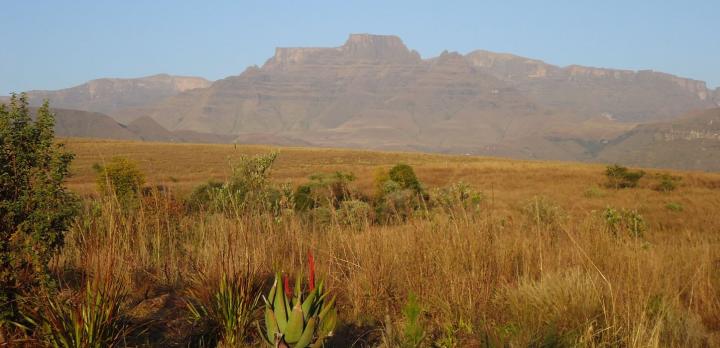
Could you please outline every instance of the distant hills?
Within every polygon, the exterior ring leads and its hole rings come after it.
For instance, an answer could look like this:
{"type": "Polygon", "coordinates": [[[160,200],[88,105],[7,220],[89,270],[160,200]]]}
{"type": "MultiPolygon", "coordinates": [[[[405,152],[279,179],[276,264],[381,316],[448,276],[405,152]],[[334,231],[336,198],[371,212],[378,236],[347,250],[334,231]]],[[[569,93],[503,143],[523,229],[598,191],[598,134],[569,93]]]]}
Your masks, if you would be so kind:
{"type": "Polygon", "coordinates": [[[45,99],[49,99],[53,107],[68,109],[73,109],[97,112],[108,114],[121,110],[149,105],[182,92],[198,88],[204,88],[210,86],[211,82],[203,78],[195,77],[172,76],[165,73],[146,77],[125,79],[115,78],[106,78],[93,80],[78,86],[54,91],[28,91],[27,93],[31,104],[38,105],[45,99]]]}
{"type": "Polygon", "coordinates": [[[599,161],[612,162],[617,162],[635,166],[720,171],[720,108],[693,112],[671,121],[661,122],[641,125],[626,133],[604,146],[595,159],[599,161]]]}
{"type": "MultiPolygon", "coordinates": [[[[720,89],[710,90],[704,82],[652,71],[633,71],[577,66],[559,67],[534,59],[480,50],[464,54],[445,52],[436,57],[424,59],[395,36],[352,34],[341,47],[280,48],[260,67],[248,67],[242,74],[211,82],[201,78],[158,75],[135,79],[99,79],[76,87],[55,91],[29,91],[31,103],[37,105],[46,97],[53,107],[99,112],[96,129],[85,123],[67,125],[65,133],[80,133],[100,137],[135,137],[146,140],[263,143],[286,145],[305,145],[475,154],[524,158],[635,163],[656,166],[718,170],[706,159],[677,161],[667,152],[657,153],[658,158],[642,160],[642,153],[650,154],[648,146],[665,146],[635,139],[655,128],[688,121],[675,118],[690,112],[717,108],[720,104],[720,89]],[[124,132],[107,122],[110,117],[124,132]]],[[[704,142],[699,151],[718,151],[704,142]]],[[[692,126],[702,133],[707,127],[699,123],[692,126]]]]}
{"type": "MultiPolygon", "coordinates": [[[[158,124],[152,119],[144,117],[135,120],[126,125],[120,123],[105,114],[86,111],[68,109],[52,108],[56,120],[55,130],[57,135],[61,137],[78,137],[101,138],[147,141],[180,142],[209,143],[229,143],[233,141],[234,137],[190,131],[169,131],[158,124]]],[[[34,108],[30,111],[35,112],[34,108]]]]}

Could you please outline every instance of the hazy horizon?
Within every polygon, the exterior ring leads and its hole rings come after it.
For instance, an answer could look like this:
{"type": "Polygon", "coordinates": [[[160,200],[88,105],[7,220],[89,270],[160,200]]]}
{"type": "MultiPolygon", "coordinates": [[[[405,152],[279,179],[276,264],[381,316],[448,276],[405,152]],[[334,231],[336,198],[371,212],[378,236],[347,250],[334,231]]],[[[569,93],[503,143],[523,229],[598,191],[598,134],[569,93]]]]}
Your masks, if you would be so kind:
{"type": "Polygon", "coordinates": [[[275,47],[340,46],[350,33],[367,33],[399,36],[409,48],[417,50],[423,58],[437,56],[444,50],[466,53],[478,49],[515,54],[562,66],[573,64],[631,70],[654,70],[703,81],[712,89],[720,85],[720,70],[715,65],[720,59],[720,43],[709,38],[715,27],[715,18],[720,11],[720,3],[709,1],[679,2],[656,4],[650,1],[639,1],[629,5],[618,1],[599,3],[555,2],[548,4],[517,2],[506,4],[463,2],[439,5],[428,2],[356,2],[339,4],[320,1],[284,4],[281,10],[265,4],[224,2],[207,5],[161,1],[150,3],[134,2],[106,4],[84,1],[63,4],[30,1],[6,4],[0,16],[0,30],[6,33],[4,43],[9,49],[0,52],[0,94],[36,89],[56,89],[70,87],[92,79],[107,77],[129,78],[165,73],[175,75],[198,76],[213,80],[239,74],[249,66],[262,64],[273,55],[275,47]]]}

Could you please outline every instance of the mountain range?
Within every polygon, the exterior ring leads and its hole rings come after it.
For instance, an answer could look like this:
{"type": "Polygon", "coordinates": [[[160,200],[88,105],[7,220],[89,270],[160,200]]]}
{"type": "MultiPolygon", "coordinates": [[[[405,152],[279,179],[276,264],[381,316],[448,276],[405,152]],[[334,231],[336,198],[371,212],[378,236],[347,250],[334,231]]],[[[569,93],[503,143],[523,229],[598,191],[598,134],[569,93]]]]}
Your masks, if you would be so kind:
{"type": "MultiPolygon", "coordinates": [[[[96,117],[98,122],[69,122],[59,134],[146,140],[259,143],[461,153],[536,159],[599,161],[677,168],[719,170],[713,160],[719,150],[715,142],[712,116],[720,105],[720,89],[710,90],[704,82],[648,70],[634,71],[578,66],[559,67],[538,60],[507,54],[479,50],[464,54],[446,51],[436,57],[424,59],[395,36],[354,34],[340,47],[277,48],[275,54],[262,65],[249,67],[243,73],[213,82],[200,78],[159,75],[135,79],[101,79],[63,90],[27,92],[33,106],[48,98],[54,108],[88,111],[82,117],[96,117]],[[680,129],[689,134],[705,134],[699,138],[677,135],[680,129]],[[667,146],[678,151],[652,151],[667,146]]],[[[76,121],[81,113],[61,110],[57,116],[72,115],[76,121]]]]}

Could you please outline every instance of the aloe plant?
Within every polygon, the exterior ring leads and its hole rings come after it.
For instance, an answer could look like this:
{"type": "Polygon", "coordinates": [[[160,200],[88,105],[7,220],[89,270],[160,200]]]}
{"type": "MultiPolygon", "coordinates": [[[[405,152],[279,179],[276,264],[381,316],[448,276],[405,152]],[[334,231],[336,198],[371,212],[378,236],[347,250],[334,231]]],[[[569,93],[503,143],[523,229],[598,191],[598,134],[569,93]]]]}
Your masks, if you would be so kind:
{"type": "Polygon", "coordinates": [[[309,268],[308,283],[304,292],[302,286],[301,275],[297,275],[293,294],[287,275],[276,274],[273,285],[269,292],[267,297],[263,297],[265,304],[265,333],[263,337],[270,346],[278,348],[283,347],[292,348],[321,347],[326,339],[331,336],[337,322],[337,311],[335,305],[335,297],[329,298],[329,294],[326,290],[322,281],[315,285],[315,268],[313,256],[309,253],[308,258],[309,268]]]}

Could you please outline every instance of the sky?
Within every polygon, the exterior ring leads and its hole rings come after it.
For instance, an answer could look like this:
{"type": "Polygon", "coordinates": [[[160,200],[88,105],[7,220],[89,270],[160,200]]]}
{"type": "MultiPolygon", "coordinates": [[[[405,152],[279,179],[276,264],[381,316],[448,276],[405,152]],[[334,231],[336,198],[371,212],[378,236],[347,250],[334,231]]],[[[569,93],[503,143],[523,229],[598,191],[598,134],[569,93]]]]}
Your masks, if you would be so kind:
{"type": "Polygon", "coordinates": [[[261,65],[274,54],[274,47],[333,47],[342,45],[350,33],[391,34],[400,36],[408,47],[416,50],[425,58],[437,56],[444,50],[466,53],[478,49],[505,52],[538,59],[561,66],[573,64],[637,70],[650,69],[705,81],[712,88],[720,85],[720,1],[631,0],[619,1],[519,1],[507,0],[485,1],[376,1],[372,0],[302,1],[136,1],[76,0],[70,1],[0,0],[0,95],[34,89],[60,89],[80,84],[88,80],[105,77],[138,77],[161,73],[204,77],[213,80],[239,74],[251,65],[261,65]]]}

